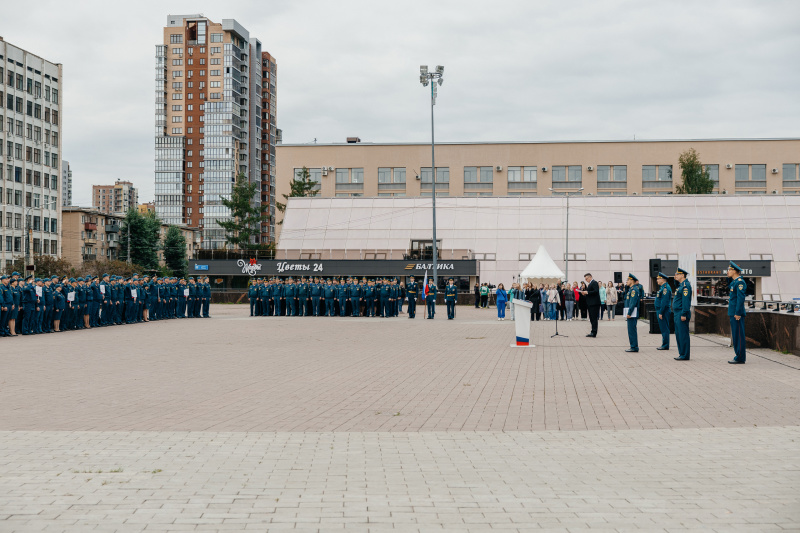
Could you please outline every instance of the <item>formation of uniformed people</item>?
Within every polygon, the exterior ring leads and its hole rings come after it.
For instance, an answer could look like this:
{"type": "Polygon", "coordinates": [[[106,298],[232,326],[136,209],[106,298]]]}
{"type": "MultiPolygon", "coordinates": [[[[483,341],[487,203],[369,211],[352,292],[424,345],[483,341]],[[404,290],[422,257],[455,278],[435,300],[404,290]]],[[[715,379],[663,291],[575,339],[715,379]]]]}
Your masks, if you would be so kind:
{"type": "Polygon", "coordinates": [[[133,275],[129,278],[105,274],[99,277],[93,276],[60,279],[56,276],[42,279],[28,276],[23,280],[18,272],[13,272],[11,276],[0,276],[0,336],[29,335],[177,318],[209,318],[209,308],[211,297],[211,289],[208,277],[182,279],[133,275]]]}
{"type": "MultiPolygon", "coordinates": [[[[689,325],[692,314],[692,306],[693,288],[688,279],[688,271],[678,268],[674,276],[677,283],[675,290],[671,291],[667,276],[659,271],[657,278],[658,285],[654,305],[662,337],[662,344],[656,350],[670,350],[670,313],[675,325],[675,335],[679,355],[673,359],[680,361],[690,360],[691,337],[689,331],[689,325]]],[[[735,262],[730,261],[727,273],[730,280],[728,312],[731,328],[732,344],[735,354],[735,358],[727,363],[733,364],[746,364],[745,317],[746,283],[741,275],[742,269],[735,262]]],[[[640,304],[643,294],[637,278],[629,273],[624,307],[627,321],[630,347],[626,352],[638,352],[638,341],[636,326],[638,319],[636,309],[640,304]]]]}
{"type": "MultiPolygon", "coordinates": [[[[408,319],[415,319],[417,300],[424,295],[428,319],[434,319],[437,291],[431,278],[426,292],[412,275],[407,286],[401,287],[397,278],[360,279],[356,277],[323,279],[316,277],[253,279],[248,290],[248,297],[250,305],[250,316],[331,316],[398,317],[406,300],[408,304],[408,319]]],[[[451,278],[445,294],[448,307],[448,318],[453,319],[457,291],[451,278]]]]}

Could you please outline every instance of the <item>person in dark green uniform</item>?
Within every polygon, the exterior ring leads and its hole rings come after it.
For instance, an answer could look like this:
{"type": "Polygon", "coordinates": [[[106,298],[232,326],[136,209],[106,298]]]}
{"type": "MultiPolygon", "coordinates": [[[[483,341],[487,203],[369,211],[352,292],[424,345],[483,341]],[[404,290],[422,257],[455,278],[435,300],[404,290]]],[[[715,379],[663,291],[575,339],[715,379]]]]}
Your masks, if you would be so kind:
{"type": "Polygon", "coordinates": [[[672,301],[672,310],[674,315],[676,340],[679,356],[674,360],[684,361],[690,359],[690,345],[689,324],[691,317],[692,287],[687,278],[688,272],[678,267],[675,278],[679,284],[674,294],[672,301]]]}
{"type": "Polygon", "coordinates": [[[353,279],[353,283],[350,289],[350,300],[352,312],[352,317],[358,317],[360,314],[360,302],[362,294],[362,288],[357,277],[353,279]]]}
{"type": "Polygon", "coordinates": [[[408,319],[415,319],[415,313],[418,294],[418,286],[415,280],[414,276],[410,276],[410,280],[406,287],[406,292],[408,300],[408,319]]]}
{"type": "Polygon", "coordinates": [[[732,280],[729,286],[729,295],[728,316],[731,327],[732,343],[735,354],[734,360],[728,361],[729,364],[745,364],[746,358],[745,318],[746,312],[745,306],[746,288],[746,284],[741,275],[742,269],[735,263],[731,260],[727,272],[728,278],[732,280]]]}
{"type": "Polygon", "coordinates": [[[447,312],[448,320],[451,320],[455,318],[455,307],[457,300],[457,295],[458,293],[457,288],[454,284],[453,278],[449,278],[445,291],[445,300],[447,307],[447,312]]]}
{"type": "Polygon", "coordinates": [[[672,293],[667,276],[660,272],[658,272],[657,281],[659,285],[654,304],[655,309],[659,326],[662,336],[662,345],[656,350],[669,350],[670,338],[670,321],[672,293]]]}
{"type": "Polygon", "coordinates": [[[429,279],[428,291],[426,296],[426,300],[428,319],[434,319],[436,303],[437,289],[432,278],[429,279]]]}
{"type": "Polygon", "coordinates": [[[639,305],[643,295],[641,286],[638,279],[630,272],[626,283],[629,288],[625,300],[625,310],[627,325],[630,347],[626,352],[639,352],[638,342],[637,325],[639,317],[639,305]]]}

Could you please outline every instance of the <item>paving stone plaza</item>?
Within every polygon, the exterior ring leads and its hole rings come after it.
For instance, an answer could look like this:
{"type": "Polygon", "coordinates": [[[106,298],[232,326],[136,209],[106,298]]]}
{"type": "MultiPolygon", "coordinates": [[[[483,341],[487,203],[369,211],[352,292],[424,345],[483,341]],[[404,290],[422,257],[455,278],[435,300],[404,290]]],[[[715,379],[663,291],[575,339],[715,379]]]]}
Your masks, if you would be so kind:
{"type": "Polygon", "coordinates": [[[455,531],[796,531],[800,529],[800,358],[767,350],[748,350],[747,365],[726,365],[732,355],[725,338],[693,335],[691,362],[675,362],[676,350],[656,352],[660,339],[640,323],[640,353],[628,354],[624,320],[600,322],[598,339],[586,338],[589,322],[558,323],[563,337],[551,338],[554,322],[533,323],[531,349],[513,348],[514,322],[498,322],[494,311],[459,306],[456,321],[446,321],[442,308],[435,321],[373,318],[249,318],[247,306],[215,305],[210,319],[147,324],[2,340],[0,386],[0,532],[31,531],[455,531]]]}

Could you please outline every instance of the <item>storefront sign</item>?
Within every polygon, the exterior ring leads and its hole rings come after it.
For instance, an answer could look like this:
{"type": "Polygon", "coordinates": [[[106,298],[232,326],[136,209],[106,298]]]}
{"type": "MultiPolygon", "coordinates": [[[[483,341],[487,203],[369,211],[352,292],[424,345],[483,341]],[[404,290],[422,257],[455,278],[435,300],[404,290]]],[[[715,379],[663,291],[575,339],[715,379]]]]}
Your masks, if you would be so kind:
{"type": "MultiPolygon", "coordinates": [[[[433,275],[433,262],[410,262],[406,260],[270,260],[240,259],[238,260],[208,260],[201,264],[194,264],[194,272],[205,271],[209,275],[242,275],[260,277],[336,277],[347,276],[380,277],[423,276],[427,270],[429,276],[433,275]]],[[[441,276],[478,276],[478,262],[474,260],[452,260],[438,262],[437,270],[441,276]]]]}
{"type": "MultiPolygon", "coordinates": [[[[751,277],[771,277],[771,261],[767,260],[735,260],[733,261],[743,269],[741,275],[751,277]]],[[[697,260],[697,277],[727,277],[728,261],[708,260],[697,260]]],[[[670,260],[662,260],[662,272],[668,275],[672,276],[676,270],[678,265],[678,261],[670,260]]]]}

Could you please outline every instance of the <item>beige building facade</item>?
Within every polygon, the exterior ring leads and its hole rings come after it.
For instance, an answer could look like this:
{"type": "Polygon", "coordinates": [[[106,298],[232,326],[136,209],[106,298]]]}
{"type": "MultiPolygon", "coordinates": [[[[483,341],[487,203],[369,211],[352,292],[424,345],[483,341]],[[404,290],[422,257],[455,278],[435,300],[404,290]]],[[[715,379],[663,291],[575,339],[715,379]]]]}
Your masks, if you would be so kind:
{"type": "MultiPolygon", "coordinates": [[[[436,195],[453,197],[486,196],[492,197],[562,195],[566,193],[598,196],[659,195],[672,194],[681,180],[679,157],[682,152],[694,148],[715,182],[714,194],[800,194],[800,139],[723,139],[715,140],[465,143],[436,143],[436,195]]],[[[411,197],[432,196],[431,143],[337,143],[332,144],[281,144],[277,146],[277,198],[289,193],[292,178],[304,166],[309,169],[312,179],[319,183],[318,198],[374,197],[411,197]]],[[[284,215],[277,213],[279,223],[284,215]]]]}
{"type": "MultiPolygon", "coordinates": [[[[126,251],[120,249],[120,234],[125,216],[107,214],[93,208],[77,207],[63,207],[63,229],[62,252],[61,256],[77,266],[89,261],[108,260],[126,260],[126,251]]],[[[196,251],[200,247],[201,233],[199,229],[179,227],[186,241],[187,257],[191,259],[196,251]]],[[[162,241],[170,225],[162,224],[160,234],[162,241]]],[[[163,252],[159,251],[159,261],[163,265],[163,252]]]]}

